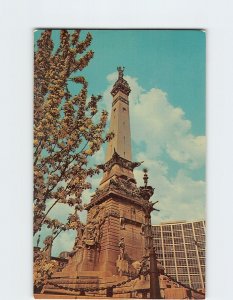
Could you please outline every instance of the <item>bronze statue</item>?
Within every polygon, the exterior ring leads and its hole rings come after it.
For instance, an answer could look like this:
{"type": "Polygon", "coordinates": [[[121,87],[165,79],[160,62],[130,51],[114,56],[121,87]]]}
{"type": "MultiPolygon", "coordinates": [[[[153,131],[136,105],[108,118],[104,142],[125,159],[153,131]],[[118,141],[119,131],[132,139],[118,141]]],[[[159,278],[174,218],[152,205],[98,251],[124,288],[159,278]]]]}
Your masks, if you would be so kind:
{"type": "Polygon", "coordinates": [[[123,67],[117,67],[118,72],[118,76],[119,80],[121,77],[122,79],[124,74],[123,73],[125,68],[123,67]]]}

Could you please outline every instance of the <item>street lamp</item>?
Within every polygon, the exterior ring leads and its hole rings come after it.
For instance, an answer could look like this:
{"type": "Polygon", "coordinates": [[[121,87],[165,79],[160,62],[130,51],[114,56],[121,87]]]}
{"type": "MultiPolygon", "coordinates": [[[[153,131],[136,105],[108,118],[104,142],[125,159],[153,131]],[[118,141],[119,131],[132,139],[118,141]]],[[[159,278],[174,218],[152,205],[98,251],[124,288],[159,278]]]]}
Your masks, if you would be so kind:
{"type": "Polygon", "coordinates": [[[144,209],[145,211],[145,226],[146,252],[146,256],[149,256],[150,260],[150,268],[149,272],[150,276],[150,298],[153,299],[161,299],[160,291],[159,278],[159,273],[157,265],[157,259],[155,251],[153,245],[153,238],[151,222],[151,213],[153,210],[160,211],[152,206],[154,206],[159,201],[153,202],[155,203],[149,201],[149,200],[154,193],[154,188],[150,186],[147,185],[148,181],[148,173],[147,175],[148,170],[144,168],[144,174],[143,178],[144,182],[144,186],[140,188],[140,193],[142,197],[145,201],[144,209]]]}

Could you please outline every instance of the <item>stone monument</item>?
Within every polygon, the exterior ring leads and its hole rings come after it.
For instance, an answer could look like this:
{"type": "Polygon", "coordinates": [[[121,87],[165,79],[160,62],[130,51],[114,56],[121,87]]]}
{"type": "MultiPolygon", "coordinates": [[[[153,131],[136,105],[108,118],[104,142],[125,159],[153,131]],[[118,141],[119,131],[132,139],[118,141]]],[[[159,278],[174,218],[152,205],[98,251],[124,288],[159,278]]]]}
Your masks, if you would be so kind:
{"type": "MultiPolygon", "coordinates": [[[[137,275],[140,269],[142,259],[149,253],[146,229],[148,218],[148,204],[153,211],[152,203],[142,195],[143,190],[137,186],[133,171],[137,167],[141,165],[141,162],[132,162],[131,151],[131,143],[129,109],[129,101],[128,97],[131,91],[128,83],[124,78],[124,68],[118,67],[118,78],[113,87],[111,93],[113,97],[111,114],[110,127],[109,131],[114,133],[114,137],[109,143],[107,147],[105,162],[97,167],[103,171],[103,177],[98,188],[95,192],[86,208],[87,212],[87,222],[80,239],[75,241],[75,248],[66,267],[60,272],[55,273],[53,277],[45,287],[43,292],[47,293],[87,295],[98,296],[107,292],[108,296],[127,293],[127,284],[124,285],[120,284],[125,281],[128,282],[137,275]]],[[[148,289],[149,281],[143,277],[143,282],[139,283],[132,283],[140,286],[140,289],[148,289]]],[[[132,291],[136,291],[130,282],[128,286],[131,293],[124,296],[132,297],[132,291]]],[[[150,187],[150,197],[153,193],[153,188],[150,187]]]]}

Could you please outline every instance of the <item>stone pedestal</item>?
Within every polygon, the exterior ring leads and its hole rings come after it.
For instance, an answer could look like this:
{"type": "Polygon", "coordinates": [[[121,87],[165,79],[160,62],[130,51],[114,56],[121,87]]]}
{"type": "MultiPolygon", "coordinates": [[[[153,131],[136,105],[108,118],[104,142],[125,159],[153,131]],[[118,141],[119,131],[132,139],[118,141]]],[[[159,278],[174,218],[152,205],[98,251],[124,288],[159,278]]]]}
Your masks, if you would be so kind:
{"type": "Polygon", "coordinates": [[[89,288],[98,288],[116,284],[138,273],[138,266],[145,252],[145,245],[143,227],[145,220],[145,214],[143,208],[144,200],[121,193],[110,189],[106,192],[102,191],[98,197],[94,197],[87,208],[88,212],[88,222],[79,246],[74,254],[69,260],[67,266],[60,272],[56,272],[45,287],[43,293],[69,293],[74,294],[75,292],[63,289],[58,287],[64,286],[67,288],[82,288],[86,290],[89,288]]]}

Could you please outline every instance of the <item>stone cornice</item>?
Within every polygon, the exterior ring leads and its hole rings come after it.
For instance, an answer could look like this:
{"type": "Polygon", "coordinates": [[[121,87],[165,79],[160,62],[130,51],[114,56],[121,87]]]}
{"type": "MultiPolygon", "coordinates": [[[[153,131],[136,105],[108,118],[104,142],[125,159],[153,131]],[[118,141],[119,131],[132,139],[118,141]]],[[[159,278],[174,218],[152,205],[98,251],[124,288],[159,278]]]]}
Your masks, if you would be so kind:
{"type": "Polygon", "coordinates": [[[115,200],[120,201],[125,201],[130,202],[142,208],[144,208],[145,204],[146,201],[141,198],[136,197],[128,195],[127,195],[123,192],[118,190],[117,188],[115,189],[112,188],[108,190],[105,190],[99,194],[94,194],[91,201],[88,205],[86,205],[85,209],[88,210],[92,207],[100,204],[106,200],[112,197],[114,197],[115,200]]]}
{"type": "Polygon", "coordinates": [[[97,165],[98,168],[103,170],[104,172],[109,171],[110,171],[112,167],[116,164],[120,165],[120,166],[130,170],[133,171],[135,167],[141,166],[142,162],[132,162],[124,158],[122,158],[114,149],[114,151],[113,155],[111,159],[105,163],[100,165],[97,165]]]}
{"type": "Polygon", "coordinates": [[[121,101],[128,105],[129,105],[129,101],[126,99],[120,96],[119,96],[113,101],[112,106],[113,106],[119,101],[121,101]]]}

